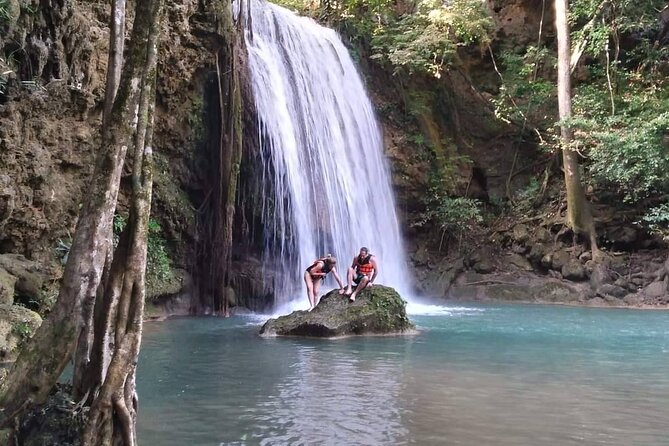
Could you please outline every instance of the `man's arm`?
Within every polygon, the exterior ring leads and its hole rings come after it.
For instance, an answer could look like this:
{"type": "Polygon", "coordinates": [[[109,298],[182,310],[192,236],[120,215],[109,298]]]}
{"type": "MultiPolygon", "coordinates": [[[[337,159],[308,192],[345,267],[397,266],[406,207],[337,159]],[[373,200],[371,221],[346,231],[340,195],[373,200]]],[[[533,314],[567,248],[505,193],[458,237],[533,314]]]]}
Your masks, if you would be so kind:
{"type": "Polygon", "coordinates": [[[370,280],[370,285],[374,282],[375,278],[376,278],[379,271],[378,262],[377,264],[375,256],[372,256],[371,260],[370,258],[370,263],[371,263],[374,269],[374,271],[372,276],[370,280]]]}

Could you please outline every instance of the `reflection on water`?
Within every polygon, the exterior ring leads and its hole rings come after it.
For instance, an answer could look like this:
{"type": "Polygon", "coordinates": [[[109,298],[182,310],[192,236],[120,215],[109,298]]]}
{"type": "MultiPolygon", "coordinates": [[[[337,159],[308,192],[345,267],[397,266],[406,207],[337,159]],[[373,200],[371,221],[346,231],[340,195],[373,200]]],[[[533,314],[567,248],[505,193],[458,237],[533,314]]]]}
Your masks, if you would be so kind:
{"type": "Polygon", "coordinates": [[[263,339],[256,336],[257,328],[244,319],[183,319],[147,325],[138,379],[141,403],[139,425],[141,445],[274,445],[297,444],[350,445],[666,445],[669,432],[666,421],[669,417],[669,313],[523,306],[451,308],[436,316],[413,316],[421,329],[419,336],[335,340],[263,339]]]}
{"type": "MultiPolygon", "coordinates": [[[[266,415],[255,421],[254,436],[264,444],[281,444],[298,443],[307,439],[313,443],[345,444],[352,435],[362,444],[398,444],[407,432],[400,422],[399,409],[396,402],[400,394],[401,375],[396,374],[394,362],[381,358],[371,361],[356,357],[359,352],[337,352],[333,354],[324,354],[316,346],[298,349],[296,360],[289,373],[276,388],[276,393],[261,401],[255,411],[266,415]]],[[[250,414],[250,421],[254,421],[254,414],[250,414]]]]}
{"type": "Polygon", "coordinates": [[[654,395],[646,391],[586,385],[556,377],[540,384],[518,377],[473,371],[465,375],[448,370],[439,371],[432,369],[424,374],[417,372],[412,379],[413,383],[405,387],[411,396],[408,412],[414,414],[406,425],[412,433],[412,444],[515,445],[656,445],[668,444],[666,418],[669,413],[667,395],[654,395]]]}

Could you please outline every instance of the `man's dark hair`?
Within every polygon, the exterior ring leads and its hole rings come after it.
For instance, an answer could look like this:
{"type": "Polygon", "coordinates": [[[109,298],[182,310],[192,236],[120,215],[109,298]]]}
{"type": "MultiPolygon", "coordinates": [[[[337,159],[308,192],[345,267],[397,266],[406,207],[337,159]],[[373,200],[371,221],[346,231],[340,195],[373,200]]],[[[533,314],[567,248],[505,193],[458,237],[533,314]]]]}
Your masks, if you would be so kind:
{"type": "Polygon", "coordinates": [[[369,249],[368,248],[363,246],[363,247],[360,248],[360,252],[361,251],[369,252],[369,249]]]}

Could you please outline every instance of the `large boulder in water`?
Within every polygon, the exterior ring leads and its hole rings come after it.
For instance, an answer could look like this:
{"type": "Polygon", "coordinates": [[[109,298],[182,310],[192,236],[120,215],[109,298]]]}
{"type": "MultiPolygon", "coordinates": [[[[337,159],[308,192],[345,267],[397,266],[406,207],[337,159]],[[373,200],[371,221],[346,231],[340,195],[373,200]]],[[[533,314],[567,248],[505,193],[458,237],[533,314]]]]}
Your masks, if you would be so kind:
{"type": "Polygon", "coordinates": [[[259,334],[267,336],[337,337],[357,335],[399,334],[413,331],[414,327],[409,320],[406,314],[405,307],[406,303],[393,288],[379,285],[360,291],[355,302],[350,302],[347,296],[338,294],[338,290],[332,290],[324,296],[313,311],[296,311],[288,315],[266,321],[259,334]]]}

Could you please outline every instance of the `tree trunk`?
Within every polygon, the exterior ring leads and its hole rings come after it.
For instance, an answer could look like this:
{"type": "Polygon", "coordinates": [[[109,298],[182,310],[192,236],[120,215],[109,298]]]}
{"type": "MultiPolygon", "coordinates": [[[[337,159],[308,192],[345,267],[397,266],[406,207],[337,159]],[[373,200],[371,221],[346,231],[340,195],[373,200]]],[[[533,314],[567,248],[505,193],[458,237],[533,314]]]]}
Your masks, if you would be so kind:
{"type": "Polygon", "coordinates": [[[106,90],[103,115],[103,126],[105,126],[109,121],[114,101],[120,81],[123,64],[123,58],[125,35],[126,0],[112,0],[111,12],[109,25],[110,27],[109,49],[106,83],[106,90]]]}
{"type": "Polygon", "coordinates": [[[64,272],[58,299],[53,309],[14,364],[0,394],[0,406],[2,410],[2,424],[6,423],[22,409],[35,402],[43,402],[67,363],[82,325],[82,307],[94,299],[100,280],[106,256],[104,241],[111,230],[111,224],[116,201],[123,162],[131,133],[127,123],[131,121],[131,112],[135,107],[128,101],[119,113],[122,118],[111,124],[103,142],[89,193],[84,197],[85,201],[73,240],[68,260],[64,272]]]}
{"type": "Polygon", "coordinates": [[[558,41],[558,99],[561,133],[561,140],[567,198],[567,225],[576,233],[585,233],[589,235],[593,257],[598,253],[594,223],[589,204],[586,199],[583,187],[580,179],[578,153],[570,147],[573,137],[573,132],[566,121],[571,117],[570,55],[570,40],[569,27],[567,19],[568,11],[568,0],[555,0],[555,19],[558,41]]]}
{"type": "Polygon", "coordinates": [[[146,68],[149,31],[146,21],[152,16],[149,2],[138,2],[135,23],[128,59],[109,123],[102,131],[102,144],[89,193],[84,196],[84,206],[81,213],[64,273],[58,299],[52,311],[23,350],[11,370],[0,391],[0,425],[8,425],[15,416],[34,403],[43,403],[72,355],[76,340],[82,330],[88,330],[82,319],[82,309],[87,306],[92,307],[100,281],[106,257],[105,243],[110,233],[124,159],[133,134],[140,97],[140,84],[146,68]]]}
{"type": "MultiPolygon", "coordinates": [[[[106,255],[101,284],[98,288],[95,301],[87,301],[82,309],[82,315],[83,327],[78,338],[74,355],[73,391],[73,398],[77,401],[85,397],[87,391],[90,387],[90,383],[85,380],[91,377],[87,370],[90,366],[91,355],[95,336],[94,329],[94,320],[95,314],[100,312],[102,308],[101,304],[106,282],[112,262],[112,231],[111,227],[104,241],[106,255]]],[[[111,13],[109,23],[110,32],[108,62],[106,77],[106,90],[103,114],[103,128],[108,127],[114,102],[122,74],[125,33],[126,0],[112,0],[111,13]]]]}
{"type": "Polygon", "coordinates": [[[95,364],[97,368],[90,370],[92,376],[99,379],[91,381],[90,391],[94,394],[88,421],[82,436],[82,444],[86,446],[119,444],[133,446],[137,444],[136,431],[137,401],[135,385],[135,374],[141,341],[145,295],[145,277],[148,229],[152,192],[152,144],[158,40],[162,7],[162,0],[151,0],[138,5],[133,29],[144,28],[148,30],[145,41],[140,41],[141,52],[134,53],[145,69],[142,76],[136,133],[133,149],[132,190],[131,206],[128,224],[114,256],[114,261],[104,299],[106,312],[100,313],[103,317],[96,327],[95,364]]]}

